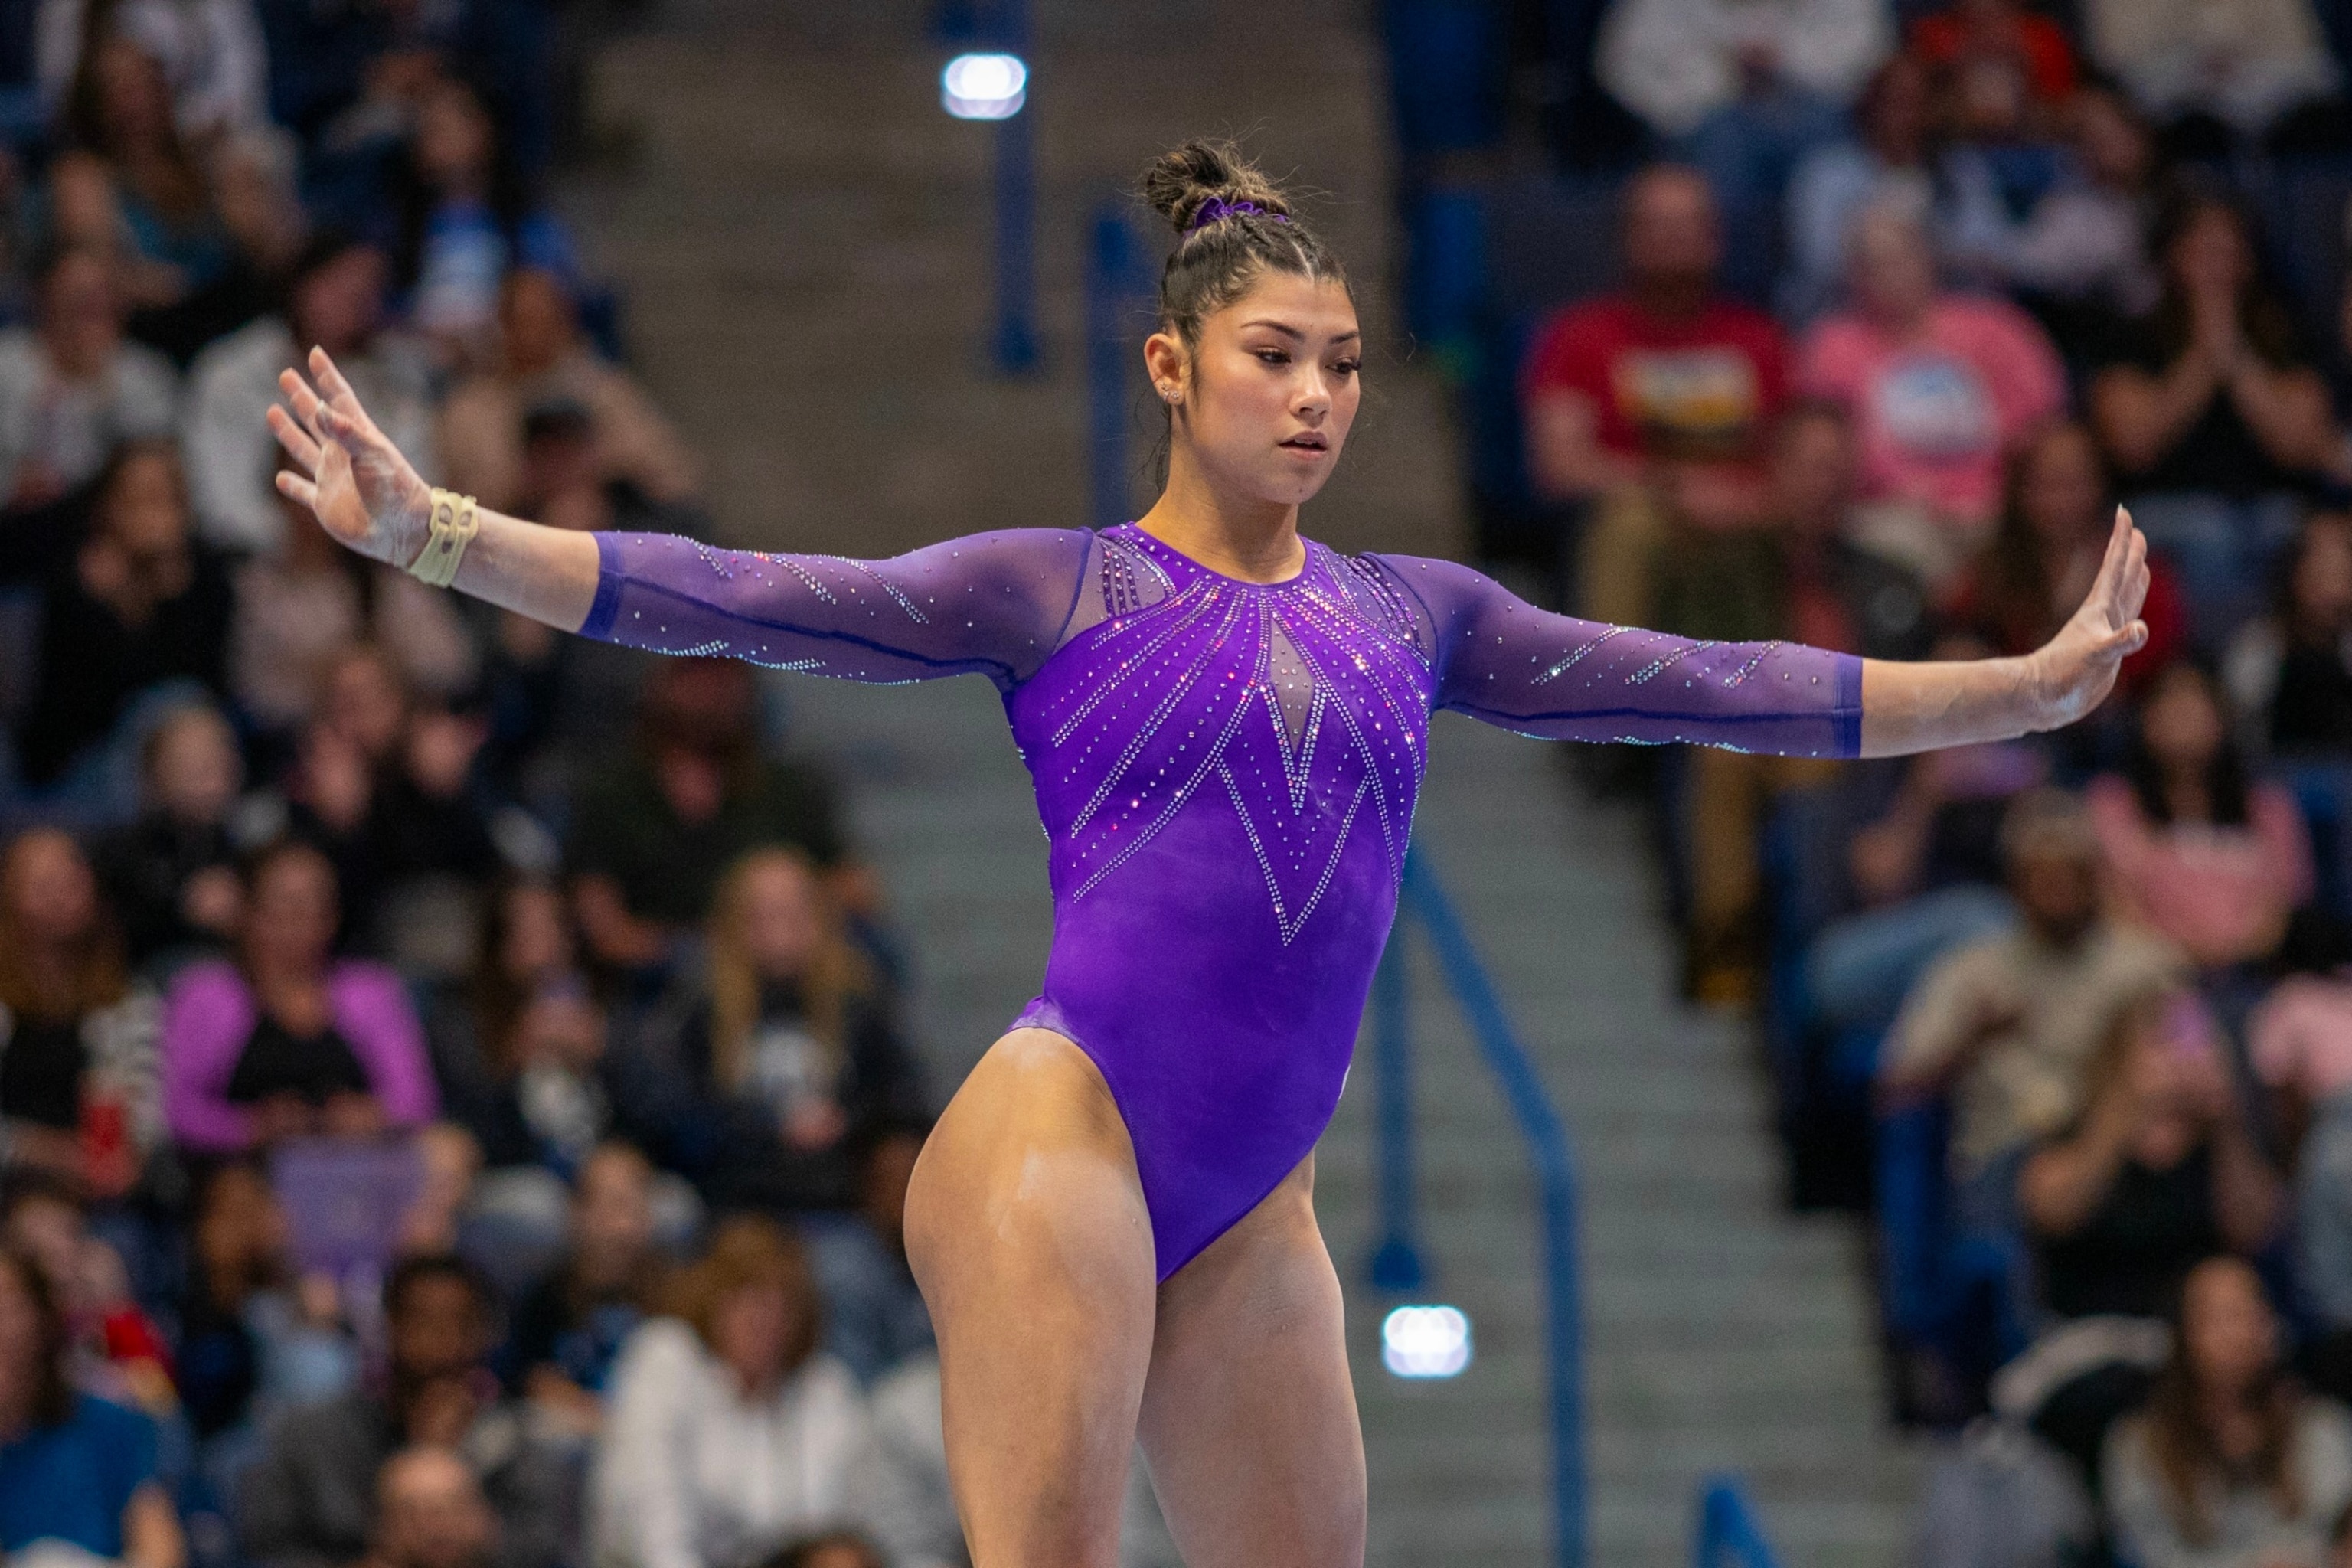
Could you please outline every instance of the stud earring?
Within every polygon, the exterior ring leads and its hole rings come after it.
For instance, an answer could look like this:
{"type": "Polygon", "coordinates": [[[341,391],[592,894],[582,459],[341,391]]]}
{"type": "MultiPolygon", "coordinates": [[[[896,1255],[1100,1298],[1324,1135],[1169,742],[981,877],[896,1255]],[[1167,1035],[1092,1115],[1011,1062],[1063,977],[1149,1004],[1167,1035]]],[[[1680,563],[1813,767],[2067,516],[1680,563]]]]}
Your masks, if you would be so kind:
{"type": "Polygon", "coordinates": [[[1182,397],[1181,388],[1173,386],[1162,385],[1158,388],[1159,394],[1163,401],[1172,405],[1181,402],[1182,397]]]}

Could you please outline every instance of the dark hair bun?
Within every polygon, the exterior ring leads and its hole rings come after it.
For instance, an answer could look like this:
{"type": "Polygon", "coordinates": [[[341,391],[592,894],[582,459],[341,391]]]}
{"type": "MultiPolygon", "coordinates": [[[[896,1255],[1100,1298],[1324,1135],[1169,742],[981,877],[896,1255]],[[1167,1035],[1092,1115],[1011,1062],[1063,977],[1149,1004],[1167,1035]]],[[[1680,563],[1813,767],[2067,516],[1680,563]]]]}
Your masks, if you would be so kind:
{"type": "Polygon", "coordinates": [[[1187,233],[1202,205],[1214,198],[1232,203],[1248,201],[1266,213],[1287,216],[1290,207],[1279,188],[1243,155],[1236,144],[1225,140],[1193,139],[1158,157],[1143,174],[1140,184],[1145,200],[1181,235],[1187,233]]]}

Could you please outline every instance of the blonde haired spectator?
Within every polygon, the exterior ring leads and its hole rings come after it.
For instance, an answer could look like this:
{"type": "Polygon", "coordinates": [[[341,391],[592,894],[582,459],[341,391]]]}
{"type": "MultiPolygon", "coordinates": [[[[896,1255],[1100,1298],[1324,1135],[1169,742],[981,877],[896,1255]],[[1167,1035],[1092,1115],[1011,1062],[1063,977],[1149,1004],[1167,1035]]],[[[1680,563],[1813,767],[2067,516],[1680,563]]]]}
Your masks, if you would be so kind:
{"type": "Polygon", "coordinates": [[[808,1534],[862,1521],[875,1463],[872,1417],[850,1372],[817,1349],[822,1327],[814,1278],[802,1245],[773,1222],[746,1215],[720,1226],[705,1258],[682,1278],[673,1305],[677,1316],[651,1321],[635,1332],[614,1370],[605,1436],[591,1482],[591,1521],[595,1559],[614,1568],[739,1568],[808,1534]]]}

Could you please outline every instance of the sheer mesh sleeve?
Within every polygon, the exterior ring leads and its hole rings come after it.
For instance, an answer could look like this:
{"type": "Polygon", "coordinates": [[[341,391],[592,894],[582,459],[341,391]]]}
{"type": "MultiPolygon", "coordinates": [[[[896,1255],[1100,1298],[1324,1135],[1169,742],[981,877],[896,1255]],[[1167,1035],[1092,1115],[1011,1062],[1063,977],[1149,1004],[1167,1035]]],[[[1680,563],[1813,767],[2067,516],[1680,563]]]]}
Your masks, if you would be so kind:
{"type": "Polygon", "coordinates": [[[1056,647],[1076,603],[1091,536],[1083,531],[1012,530],[950,541],[885,560],[718,550],[674,534],[599,533],[600,580],[583,635],[661,653],[733,657],[771,668],[875,683],[900,683],[980,672],[1006,690],[1033,674],[1056,647]]]}
{"type": "Polygon", "coordinates": [[[1446,562],[1408,557],[1374,556],[1419,608],[1426,648],[1437,673],[1435,705],[1526,734],[1548,738],[1645,743],[1687,742],[1785,755],[1852,757],[1859,753],[1862,661],[1852,656],[1787,643],[1715,643],[1584,621],[1536,609],[1475,571],[1446,562]]]}

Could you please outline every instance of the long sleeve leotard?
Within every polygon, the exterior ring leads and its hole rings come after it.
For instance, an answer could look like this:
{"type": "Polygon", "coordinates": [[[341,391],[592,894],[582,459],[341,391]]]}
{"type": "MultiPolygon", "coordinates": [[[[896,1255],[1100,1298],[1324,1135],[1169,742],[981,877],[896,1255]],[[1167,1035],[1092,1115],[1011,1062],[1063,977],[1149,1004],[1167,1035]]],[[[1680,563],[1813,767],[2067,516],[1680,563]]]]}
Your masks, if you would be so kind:
{"type": "Polygon", "coordinates": [[[1860,661],[1798,645],[1706,643],[1539,612],[1470,568],[1418,557],[1339,554],[1309,541],[1299,576],[1267,585],[1222,576],[1129,524],[1100,531],[1024,530],[974,535],[884,561],[720,551],[669,535],[600,534],[601,577],[584,634],[660,652],[736,657],[773,668],[880,683],[984,673],[1000,690],[1048,834],[1055,926],[1042,991],[1016,1023],[1058,1032],[1090,1056],[1118,1101],[1136,1152],[1163,1279],[1253,1207],[1310,1151],[1337,1102],[1374,968],[1391,923],[1432,712],[1446,708],[1527,734],[1560,739],[1702,743],[1785,754],[1851,757],[1860,743],[1860,661]]]}

